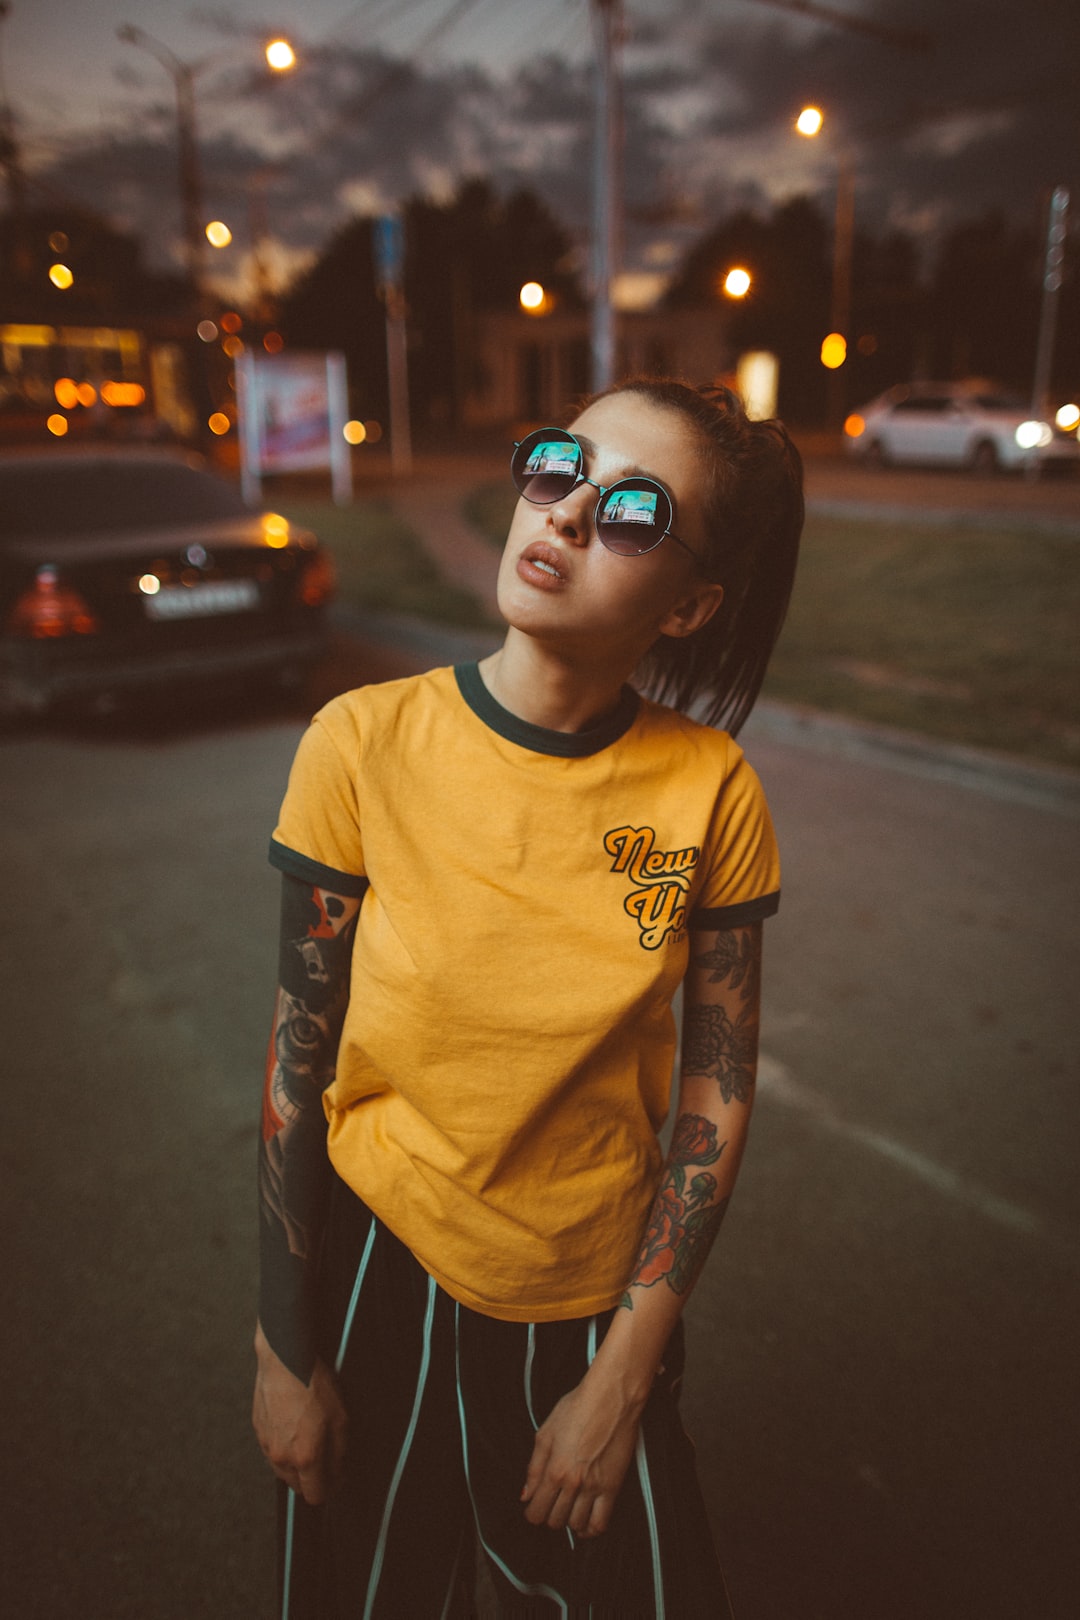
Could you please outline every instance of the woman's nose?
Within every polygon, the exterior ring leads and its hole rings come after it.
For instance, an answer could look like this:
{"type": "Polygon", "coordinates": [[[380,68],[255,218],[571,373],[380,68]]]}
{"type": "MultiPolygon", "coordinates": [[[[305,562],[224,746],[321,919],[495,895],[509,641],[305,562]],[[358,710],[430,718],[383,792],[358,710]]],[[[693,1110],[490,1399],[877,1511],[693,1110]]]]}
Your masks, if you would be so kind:
{"type": "Polygon", "coordinates": [[[588,480],[583,480],[576,487],[549,508],[550,519],[556,532],[568,543],[583,546],[588,544],[592,528],[593,516],[597,498],[596,488],[588,480]]]}

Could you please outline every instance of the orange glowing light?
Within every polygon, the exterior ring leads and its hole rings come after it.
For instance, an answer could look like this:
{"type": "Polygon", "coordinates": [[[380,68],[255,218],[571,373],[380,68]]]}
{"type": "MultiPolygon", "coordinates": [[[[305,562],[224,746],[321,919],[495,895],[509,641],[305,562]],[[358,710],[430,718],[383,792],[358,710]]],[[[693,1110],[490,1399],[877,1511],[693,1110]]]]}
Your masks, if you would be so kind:
{"type": "Polygon", "coordinates": [[[86,382],[78,384],[76,391],[78,403],[87,408],[93,406],[97,400],[97,391],[93,384],[86,382]]]}
{"type": "Polygon", "coordinates": [[[350,445],[357,445],[363,443],[367,437],[367,432],[363,422],[355,419],[347,422],[343,428],[343,436],[350,445]]]}
{"type": "Polygon", "coordinates": [[[242,339],[236,336],[230,336],[223,339],[222,348],[225,354],[230,358],[234,358],[243,353],[245,348],[245,345],[242,339]]]}
{"type": "Polygon", "coordinates": [[[844,432],[847,437],[858,438],[865,430],[865,419],[857,413],[850,413],[844,423],[844,432]]]}
{"type": "Polygon", "coordinates": [[[288,520],[279,514],[270,512],[263,515],[261,520],[264,540],[267,545],[275,549],[281,549],[288,545],[290,530],[288,520]]]}
{"type": "Polygon", "coordinates": [[[62,437],[67,434],[69,427],[68,418],[56,412],[47,418],[46,427],[51,434],[57,437],[62,437]]]}
{"type": "Polygon", "coordinates": [[[231,425],[229,417],[224,412],[215,412],[209,417],[207,425],[210,431],[217,436],[222,436],[228,433],[231,425]]]}
{"type": "Polygon", "coordinates": [[[748,292],[752,283],[752,278],[749,272],[743,267],[733,267],[725,276],[722,285],[724,293],[731,298],[739,299],[745,296],[748,292]]]}
{"type": "Polygon", "coordinates": [[[236,311],[229,311],[222,314],[219,319],[220,329],[230,335],[238,334],[243,324],[241,316],[236,311]]]}
{"type": "Polygon", "coordinates": [[[842,334],[833,332],[827,335],[822,343],[820,353],[821,363],[828,369],[834,370],[839,368],[845,363],[847,355],[847,343],[842,334]]]}
{"type": "Polygon", "coordinates": [[[819,108],[811,105],[803,108],[796,120],[795,127],[800,134],[807,137],[817,136],[823,126],[824,116],[819,108]]]}
{"type": "Polygon", "coordinates": [[[205,235],[212,246],[220,249],[228,246],[232,241],[232,233],[226,222],[215,220],[208,223],[205,228],[205,235]]]}
{"type": "Polygon", "coordinates": [[[286,72],[296,65],[296,57],[295,52],[289,41],[283,38],[276,38],[268,43],[265,49],[265,57],[269,66],[276,72],[286,72]]]}
{"type": "Polygon", "coordinates": [[[62,377],[55,382],[54,393],[57,403],[66,410],[74,409],[78,402],[78,389],[74,380],[68,377],[62,377]]]}
{"type": "Polygon", "coordinates": [[[48,274],[50,280],[54,286],[61,290],[67,290],[73,285],[74,276],[69,267],[64,264],[57,262],[50,267],[48,274]]]}
{"type": "Polygon", "coordinates": [[[270,354],[277,354],[285,347],[285,340],[281,333],[274,329],[265,333],[262,340],[265,351],[270,354]]]}
{"type": "Polygon", "coordinates": [[[145,388],[138,383],[109,381],[102,384],[101,395],[103,402],[112,407],[136,407],[145,403],[146,393],[145,388]]]}

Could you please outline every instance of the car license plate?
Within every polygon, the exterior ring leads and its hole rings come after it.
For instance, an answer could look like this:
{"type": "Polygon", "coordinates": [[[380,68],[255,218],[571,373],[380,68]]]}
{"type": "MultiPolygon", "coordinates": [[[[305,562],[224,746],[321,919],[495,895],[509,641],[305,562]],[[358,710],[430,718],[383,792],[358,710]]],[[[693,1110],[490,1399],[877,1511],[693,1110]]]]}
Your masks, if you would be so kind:
{"type": "Polygon", "coordinates": [[[145,609],[150,618],[160,620],[183,619],[255,610],[259,601],[258,585],[251,579],[239,579],[234,581],[205,582],[188,586],[163,586],[155,595],[145,598],[145,609]]]}

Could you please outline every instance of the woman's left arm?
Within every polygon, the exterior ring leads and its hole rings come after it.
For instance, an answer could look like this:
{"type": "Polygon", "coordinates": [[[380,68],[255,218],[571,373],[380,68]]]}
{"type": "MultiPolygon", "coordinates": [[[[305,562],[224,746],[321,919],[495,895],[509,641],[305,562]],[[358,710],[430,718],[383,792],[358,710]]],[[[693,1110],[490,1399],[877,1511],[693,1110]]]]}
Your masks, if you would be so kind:
{"type": "Polygon", "coordinates": [[[636,1443],[639,1421],[670,1336],[719,1230],[734,1186],[747,1136],[756,1075],[760,995],[761,923],[732,930],[692,932],[685,992],[680,1092],[671,1144],[635,1267],[619,1309],[585,1378],[557,1404],[537,1435],[522,1497],[529,1521],[561,1529],[568,1524],[577,1535],[595,1535],[605,1530],[636,1443]]]}

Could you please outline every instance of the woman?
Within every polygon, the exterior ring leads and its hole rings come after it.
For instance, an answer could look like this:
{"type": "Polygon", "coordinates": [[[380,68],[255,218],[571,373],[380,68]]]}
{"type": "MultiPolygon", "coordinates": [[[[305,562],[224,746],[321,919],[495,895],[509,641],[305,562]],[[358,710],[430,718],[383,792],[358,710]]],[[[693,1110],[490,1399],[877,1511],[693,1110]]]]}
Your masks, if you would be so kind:
{"type": "Polygon", "coordinates": [[[761,921],[778,907],[780,870],[762,789],[731,738],[754,702],[787,607],[802,521],[801,462],[779,424],[750,422],[730,392],[646,379],[594,398],[567,430],[541,429],[516,446],[511,469],[520,494],[498,576],[506,641],[483,662],[346,693],[320,712],[300,745],[271,851],[283,877],[281,974],[262,1119],[262,1274],[254,1423],[263,1449],[285,1487],[282,1614],[300,1617],[466,1615],[478,1545],[502,1615],[725,1616],[729,1610],[676,1400],[682,1360],[681,1312],[726,1210],[747,1136],[756,1061],[761,921]],[[685,987],[681,1083],[669,1152],[656,1139],[668,1112],[675,1039],[671,1000],[685,987]],[[640,672],[661,701],[645,701],[628,683],[640,672]]]}

